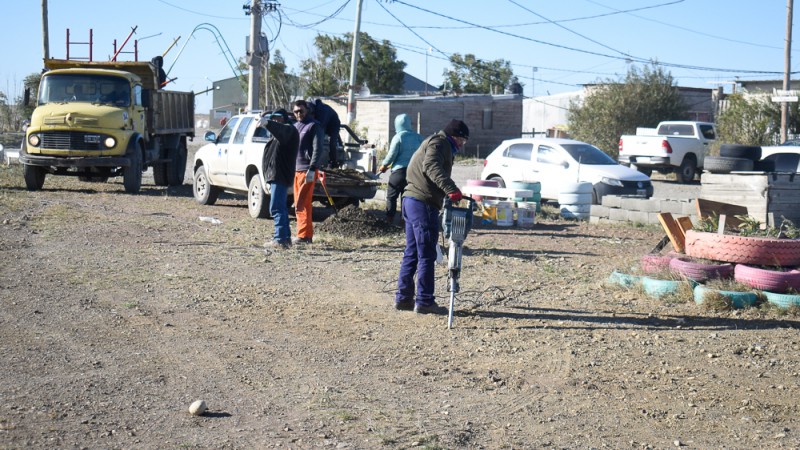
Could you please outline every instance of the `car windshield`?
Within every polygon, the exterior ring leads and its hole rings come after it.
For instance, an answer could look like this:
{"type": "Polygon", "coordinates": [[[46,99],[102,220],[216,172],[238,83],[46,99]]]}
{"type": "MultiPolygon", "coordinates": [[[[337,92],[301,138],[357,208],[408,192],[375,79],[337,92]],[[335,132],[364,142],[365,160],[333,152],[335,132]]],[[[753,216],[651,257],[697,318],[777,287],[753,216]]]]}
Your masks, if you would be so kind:
{"type": "Polygon", "coordinates": [[[38,105],[50,103],[69,102],[106,103],[118,106],[129,106],[131,97],[129,84],[125,78],[110,76],[86,74],[57,74],[44,76],[39,90],[38,105]]]}
{"type": "Polygon", "coordinates": [[[614,165],[618,163],[612,159],[612,158],[596,147],[589,144],[582,143],[580,144],[562,144],[562,146],[570,155],[575,161],[579,161],[581,164],[594,165],[614,165]]]}

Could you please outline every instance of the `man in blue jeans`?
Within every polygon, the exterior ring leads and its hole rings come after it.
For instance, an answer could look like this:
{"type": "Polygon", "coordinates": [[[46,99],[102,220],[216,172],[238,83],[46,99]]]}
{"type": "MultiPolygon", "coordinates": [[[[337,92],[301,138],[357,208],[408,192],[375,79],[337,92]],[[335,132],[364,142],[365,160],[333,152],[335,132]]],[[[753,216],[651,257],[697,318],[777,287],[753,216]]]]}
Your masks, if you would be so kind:
{"type": "Polygon", "coordinates": [[[437,305],[434,294],[435,280],[436,245],[439,233],[439,212],[446,194],[454,203],[460,201],[463,195],[451,177],[454,155],[464,147],[469,137],[469,130],[464,121],[453,119],[440,131],[426,139],[412,157],[407,170],[407,184],[402,202],[402,212],[405,222],[406,244],[400,269],[394,307],[399,310],[412,310],[420,314],[447,314],[447,308],[437,305]]]}
{"type": "Polygon", "coordinates": [[[266,129],[272,134],[266,145],[263,157],[262,168],[265,182],[270,184],[270,212],[274,221],[274,237],[272,241],[267,243],[265,247],[280,248],[287,248],[291,246],[291,230],[289,224],[287,200],[288,187],[293,183],[295,172],[296,156],[299,144],[299,134],[296,128],[288,123],[289,119],[287,111],[281,109],[271,114],[265,125],[266,129]]]}

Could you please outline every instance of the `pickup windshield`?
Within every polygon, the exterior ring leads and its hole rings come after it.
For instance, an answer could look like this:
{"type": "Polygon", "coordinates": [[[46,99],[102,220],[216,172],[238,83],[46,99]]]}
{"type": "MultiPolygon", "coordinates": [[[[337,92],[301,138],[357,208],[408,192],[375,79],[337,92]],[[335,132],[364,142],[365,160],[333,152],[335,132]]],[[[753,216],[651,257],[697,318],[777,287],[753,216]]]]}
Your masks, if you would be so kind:
{"type": "Polygon", "coordinates": [[[50,103],[79,102],[111,104],[117,106],[130,106],[131,98],[130,85],[125,78],[110,76],[83,74],[57,74],[44,76],[39,90],[38,105],[42,105],[50,103]]]}
{"type": "Polygon", "coordinates": [[[586,165],[615,165],[618,163],[609,156],[596,147],[588,144],[562,144],[562,146],[570,155],[574,160],[586,165]]]}

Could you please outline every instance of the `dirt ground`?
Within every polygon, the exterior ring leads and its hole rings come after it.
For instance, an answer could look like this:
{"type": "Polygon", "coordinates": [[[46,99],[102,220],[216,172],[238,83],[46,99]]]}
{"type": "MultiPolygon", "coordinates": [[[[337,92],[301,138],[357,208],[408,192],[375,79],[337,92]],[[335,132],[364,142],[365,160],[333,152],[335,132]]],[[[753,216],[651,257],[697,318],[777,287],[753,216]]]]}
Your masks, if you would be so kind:
{"type": "MultiPolygon", "coordinates": [[[[799,448],[800,320],[768,309],[711,313],[688,299],[661,301],[604,283],[613,269],[628,269],[662,237],[659,229],[588,224],[541,217],[533,229],[479,225],[468,237],[453,329],[446,328],[446,317],[394,311],[391,302],[404,239],[399,226],[363,237],[319,231],[312,245],[267,253],[262,246],[272,236],[272,221],[250,219],[244,199],[225,195],[215,207],[194,204],[189,183],[179,188],[156,188],[148,178],[140,196],[125,195],[120,179],[95,185],[64,177],[49,177],[42,192],[26,192],[19,166],[0,167],[0,359],[0,448],[242,448],[458,449],[601,448],[799,448]],[[205,416],[190,416],[188,406],[200,398],[210,407],[205,416]],[[215,217],[219,224],[200,221],[199,217],[215,217]]],[[[437,268],[437,299],[446,305],[446,268],[437,268]]],[[[333,210],[316,209],[318,229],[333,210]]],[[[368,217],[380,217],[375,206],[368,217]]]]}

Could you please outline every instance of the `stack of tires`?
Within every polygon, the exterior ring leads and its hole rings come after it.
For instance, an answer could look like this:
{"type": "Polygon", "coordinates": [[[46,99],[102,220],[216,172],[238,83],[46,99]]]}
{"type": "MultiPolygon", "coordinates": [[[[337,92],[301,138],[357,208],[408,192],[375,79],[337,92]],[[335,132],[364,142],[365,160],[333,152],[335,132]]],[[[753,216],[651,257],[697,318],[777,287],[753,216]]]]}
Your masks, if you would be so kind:
{"type": "Polygon", "coordinates": [[[590,215],[593,192],[593,185],[589,182],[578,182],[576,183],[566,183],[559,194],[557,200],[560,206],[560,213],[563,218],[582,220],[588,220],[590,215]]]}
{"type": "Polygon", "coordinates": [[[533,193],[531,197],[519,198],[514,198],[515,202],[535,203],[536,207],[536,212],[541,212],[541,182],[512,181],[510,188],[518,190],[529,190],[533,193]]]}
{"type": "Polygon", "coordinates": [[[771,161],[760,161],[762,150],[760,146],[756,146],[736,144],[724,144],[720,146],[720,156],[709,156],[704,159],[704,170],[711,173],[718,174],[723,174],[738,171],[765,171],[769,172],[774,170],[774,162],[772,162],[772,168],[768,167],[771,161]]]}

